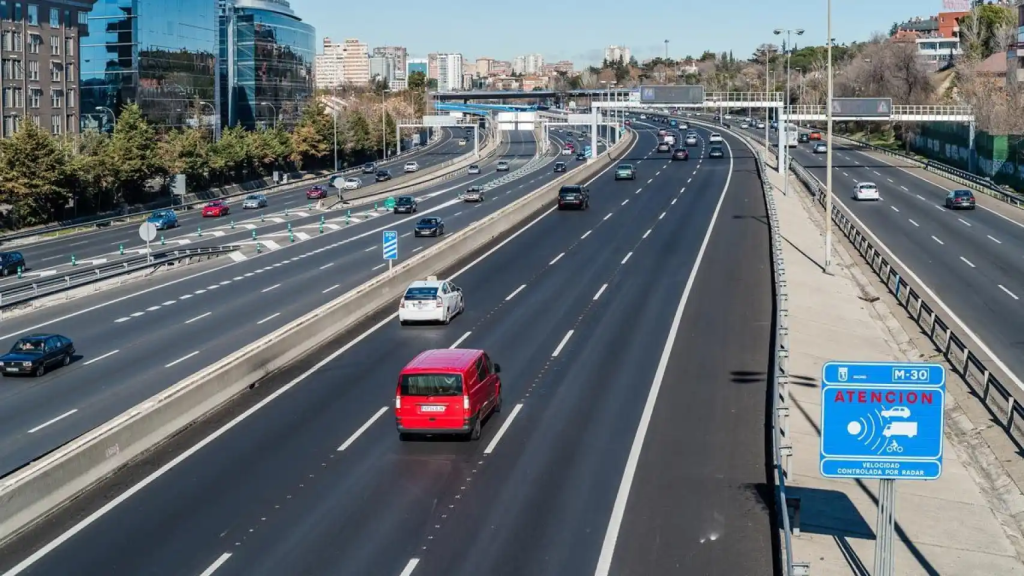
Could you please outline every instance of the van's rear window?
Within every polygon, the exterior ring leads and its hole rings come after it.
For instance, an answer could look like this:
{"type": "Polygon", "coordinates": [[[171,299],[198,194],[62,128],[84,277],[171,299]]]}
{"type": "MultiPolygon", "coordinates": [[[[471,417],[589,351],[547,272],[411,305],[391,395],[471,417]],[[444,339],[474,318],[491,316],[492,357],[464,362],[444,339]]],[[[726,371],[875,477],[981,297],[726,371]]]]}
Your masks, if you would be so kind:
{"type": "Polygon", "coordinates": [[[418,374],[414,375],[403,375],[401,382],[401,395],[406,396],[457,396],[462,395],[463,391],[461,375],[453,374],[418,374]]]}
{"type": "Polygon", "coordinates": [[[437,296],[437,288],[433,287],[423,287],[419,288],[409,288],[405,295],[405,300],[434,300],[437,296]]]}

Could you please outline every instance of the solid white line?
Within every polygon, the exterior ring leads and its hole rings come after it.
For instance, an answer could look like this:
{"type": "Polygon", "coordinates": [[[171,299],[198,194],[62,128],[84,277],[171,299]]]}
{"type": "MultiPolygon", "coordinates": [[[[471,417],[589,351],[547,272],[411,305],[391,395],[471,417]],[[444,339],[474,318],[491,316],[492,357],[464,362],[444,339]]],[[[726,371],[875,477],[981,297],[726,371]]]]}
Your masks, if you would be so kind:
{"type": "Polygon", "coordinates": [[[44,423],[29,430],[28,433],[31,434],[36,432],[75,413],[79,410],[73,409],[44,423]]]}
{"type": "Polygon", "coordinates": [[[568,341],[573,334],[575,330],[569,330],[558,345],[554,351],[551,356],[553,357],[557,357],[568,341]]]}
{"type": "Polygon", "coordinates": [[[964,224],[970,227],[973,225],[966,221],[961,218],[958,218],[959,221],[964,224]]]}
{"type": "Polygon", "coordinates": [[[584,239],[591,234],[592,230],[589,231],[588,231],[583,235],[582,235],[580,239],[584,239]]]}
{"type": "Polygon", "coordinates": [[[523,403],[518,403],[513,409],[509,416],[502,424],[498,431],[484,451],[485,455],[492,453],[503,436],[508,429],[515,418],[523,407],[523,403]]]}
{"type": "Polygon", "coordinates": [[[233,555],[230,553],[224,553],[212,564],[208,568],[202,572],[200,576],[210,576],[233,555]]]}
{"type": "Polygon", "coordinates": [[[325,265],[320,267],[319,269],[321,270],[325,269],[334,265],[334,263],[329,263],[325,265]]]}
{"type": "Polygon", "coordinates": [[[337,450],[339,452],[345,450],[358,439],[360,435],[366,431],[371,425],[388,411],[389,406],[383,406],[368,420],[349,437],[337,450]]]}
{"type": "Polygon", "coordinates": [[[262,324],[280,315],[280,313],[276,313],[272,315],[261,320],[257,322],[258,325],[262,324]]]}
{"type": "Polygon", "coordinates": [[[602,219],[605,220],[609,219],[612,215],[612,213],[609,213],[602,219]]]}
{"type": "Polygon", "coordinates": [[[276,284],[261,291],[263,293],[265,293],[274,289],[280,286],[280,284],[276,284]]]}
{"type": "Polygon", "coordinates": [[[186,321],[187,322],[184,323],[189,324],[195,321],[203,318],[212,314],[212,312],[207,312],[203,314],[186,321]]]}
{"type": "Polygon", "coordinates": [[[941,245],[944,245],[944,242],[939,239],[933,235],[932,238],[934,240],[941,245]]]}
{"type": "Polygon", "coordinates": [[[106,358],[115,354],[119,352],[119,350],[114,350],[112,351],[97,357],[91,359],[83,363],[83,365],[89,365],[98,361],[106,358]]]}
{"type": "Polygon", "coordinates": [[[550,262],[549,261],[549,266],[554,264],[562,258],[565,254],[566,253],[561,253],[557,256],[550,262]]]}
{"type": "Polygon", "coordinates": [[[341,285],[336,284],[322,291],[322,293],[326,293],[335,289],[339,287],[341,285]]]}
{"type": "Polygon", "coordinates": [[[968,260],[965,258],[961,256],[960,259],[973,268],[976,268],[976,266],[968,260]]]}
{"type": "Polygon", "coordinates": [[[687,302],[730,184],[734,166],[734,155],[729,144],[725,142],[729,155],[730,167],[724,187],[681,297],[663,350],[626,464],[611,514],[595,572],[595,576],[608,576],[611,566],[628,499],[649,425],[679,329],[687,302]]]}
{"type": "Polygon", "coordinates": [[[917,223],[912,219],[908,219],[908,221],[916,227],[919,227],[919,224],[917,223]]]}
{"type": "MultiPolygon", "coordinates": [[[[2,576],[16,576],[27,569],[124,502],[154,482],[200,450],[212,443],[251,416],[351,349],[397,317],[397,312],[386,317],[328,356],[229,422],[201,440],[176,457],[64,532],[33,553],[2,576]]],[[[457,278],[499,250],[546,217],[554,213],[558,207],[551,207],[504,240],[459,270],[449,276],[449,281],[457,278]]],[[[584,184],[588,186],[616,165],[611,164],[584,184]]],[[[88,311],[84,310],[49,322],[51,323],[88,311]]],[[[384,227],[364,234],[376,233],[395,224],[391,223],[384,227]]],[[[636,139],[625,154],[629,154],[640,139],[636,139]]],[[[8,338],[25,333],[20,332],[0,338],[8,338]]],[[[31,331],[42,326],[36,326],[24,330],[31,331]]],[[[410,560],[410,565],[415,569],[415,563],[410,560]]]]}
{"type": "Polygon", "coordinates": [[[1019,300],[1019,297],[1009,290],[1002,285],[999,285],[1000,290],[1001,289],[1009,295],[1016,300],[1019,300]]]}
{"type": "Polygon", "coordinates": [[[642,239],[646,239],[652,231],[650,228],[648,231],[646,231],[642,237],[642,239]]]}
{"type": "Polygon", "coordinates": [[[411,576],[413,572],[417,566],[419,562],[419,558],[411,558],[399,576],[411,576]]]}
{"type": "Polygon", "coordinates": [[[629,252],[624,258],[619,265],[624,264],[629,260],[633,253],[634,252],[629,252]]]}
{"type": "Polygon", "coordinates": [[[448,348],[455,349],[472,334],[472,331],[467,331],[448,348]]]}
{"type": "Polygon", "coordinates": [[[522,285],[506,297],[505,301],[509,301],[521,291],[526,288],[526,284],[522,285]]]}
{"type": "Polygon", "coordinates": [[[607,288],[608,284],[603,284],[593,298],[594,301],[598,300],[599,298],[607,288]]]}
{"type": "Polygon", "coordinates": [[[169,368],[198,354],[200,351],[195,351],[191,353],[174,361],[170,363],[165,365],[165,368],[169,368]]]}

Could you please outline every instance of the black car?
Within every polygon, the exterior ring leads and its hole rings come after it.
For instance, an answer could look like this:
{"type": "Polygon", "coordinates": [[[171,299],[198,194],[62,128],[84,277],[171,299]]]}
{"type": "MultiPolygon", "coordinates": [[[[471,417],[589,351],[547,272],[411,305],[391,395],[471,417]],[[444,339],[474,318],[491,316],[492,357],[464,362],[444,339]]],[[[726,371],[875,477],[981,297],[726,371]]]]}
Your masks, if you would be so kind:
{"type": "Polygon", "coordinates": [[[945,207],[952,210],[959,209],[965,209],[972,210],[976,209],[976,201],[973,193],[969,190],[954,190],[949,192],[945,200],[945,207]]]}
{"type": "Polygon", "coordinates": [[[393,211],[394,214],[405,213],[415,213],[418,209],[418,204],[415,198],[411,196],[401,196],[396,199],[393,211]]]}
{"type": "Polygon", "coordinates": [[[17,273],[19,268],[24,272],[27,268],[23,255],[19,252],[2,252],[0,255],[0,273],[2,276],[6,276],[17,273]]]}
{"type": "Polygon", "coordinates": [[[797,139],[799,144],[800,143],[808,143],[810,142],[809,135],[808,133],[800,133],[797,139]]]}
{"type": "Polygon", "coordinates": [[[561,210],[569,208],[574,208],[582,210],[589,210],[589,190],[581,185],[565,185],[560,188],[558,198],[558,209],[561,210]]]}
{"type": "Polygon", "coordinates": [[[75,347],[69,338],[54,334],[36,334],[23,337],[15,343],[10,352],[0,357],[0,368],[3,376],[20,375],[26,375],[43,376],[49,367],[60,365],[66,366],[70,363],[75,352],[75,347]]]}
{"type": "Polygon", "coordinates": [[[567,165],[563,162],[556,162],[554,166],[554,172],[558,173],[559,172],[566,172],[567,170],[567,165]]]}
{"type": "Polygon", "coordinates": [[[678,148],[673,152],[672,159],[674,161],[680,160],[685,161],[689,159],[688,151],[684,148],[678,148]]]}
{"type": "Polygon", "coordinates": [[[376,171],[376,165],[373,163],[367,163],[363,165],[362,174],[374,174],[376,171]]]}
{"type": "Polygon", "coordinates": [[[658,144],[656,152],[663,153],[671,152],[671,147],[668,143],[664,142],[658,144]]]}
{"type": "Polygon", "coordinates": [[[585,161],[587,158],[585,154],[586,153],[580,152],[576,154],[575,160],[578,161],[585,161]]]}
{"type": "Polygon", "coordinates": [[[387,170],[377,170],[375,177],[375,182],[381,182],[388,181],[392,179],[391,173],[387,170]]]}
{"type": "Polygon", "coordinates": [[[724,158],[724,149],[720,146],[710,146],[708,157],[711,158],[724,158]]]}
{"type": "Polygon", "coordinates": [[[439,236],[444,234],[444,224],[440,217],[426,217],[421,219],[417,222],[414,233],[414,236],[439,236]]]}

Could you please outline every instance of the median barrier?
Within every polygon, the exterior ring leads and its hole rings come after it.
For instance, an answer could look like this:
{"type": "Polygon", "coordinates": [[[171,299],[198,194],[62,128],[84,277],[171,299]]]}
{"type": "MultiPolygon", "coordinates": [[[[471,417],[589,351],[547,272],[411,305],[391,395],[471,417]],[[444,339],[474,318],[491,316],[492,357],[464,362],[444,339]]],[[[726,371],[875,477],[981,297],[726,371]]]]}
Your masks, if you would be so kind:
{"type": "Polygon", "coordinates": [[[455,233],[394,268],[230,355],[50,453],[0,481],[0,543],[11,539],[90,487],[267,376],[317,348],[372,314],[394,305],[410,282],[443,271],[555,203],[557,190],[566,180],[586,181],[612,164],[633,141],[635,133],[631,131],[613,149],[575,173],[570,173],[534,191],[464,230],[455,233]]]}

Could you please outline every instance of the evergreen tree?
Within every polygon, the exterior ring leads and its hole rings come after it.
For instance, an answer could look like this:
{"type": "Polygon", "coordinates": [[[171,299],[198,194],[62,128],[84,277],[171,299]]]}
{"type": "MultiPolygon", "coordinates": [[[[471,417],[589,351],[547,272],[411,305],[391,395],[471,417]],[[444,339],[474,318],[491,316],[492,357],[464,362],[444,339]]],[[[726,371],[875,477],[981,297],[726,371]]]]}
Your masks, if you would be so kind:
{"type": "Polygon", "coordinates": [[[141,110],[137,104],[129,104],[122,109],[114,128],[109,153],[114,172],[116,202],[139,202],[144,196],[147,183],[162,172],[157,152],[157,144],[155,131],[142,116],[141,110]]]}
{"type": "Polygon", "coordinates": [[[25,121],[13,136],[0,141],[0,201],[12,205],[14,222],[19,226],[39,224],[54,220],[62,216],[62,210],[71,197],[71,188],[68,151],[58,141],[42,130],[33,121],[25,121]]]}

